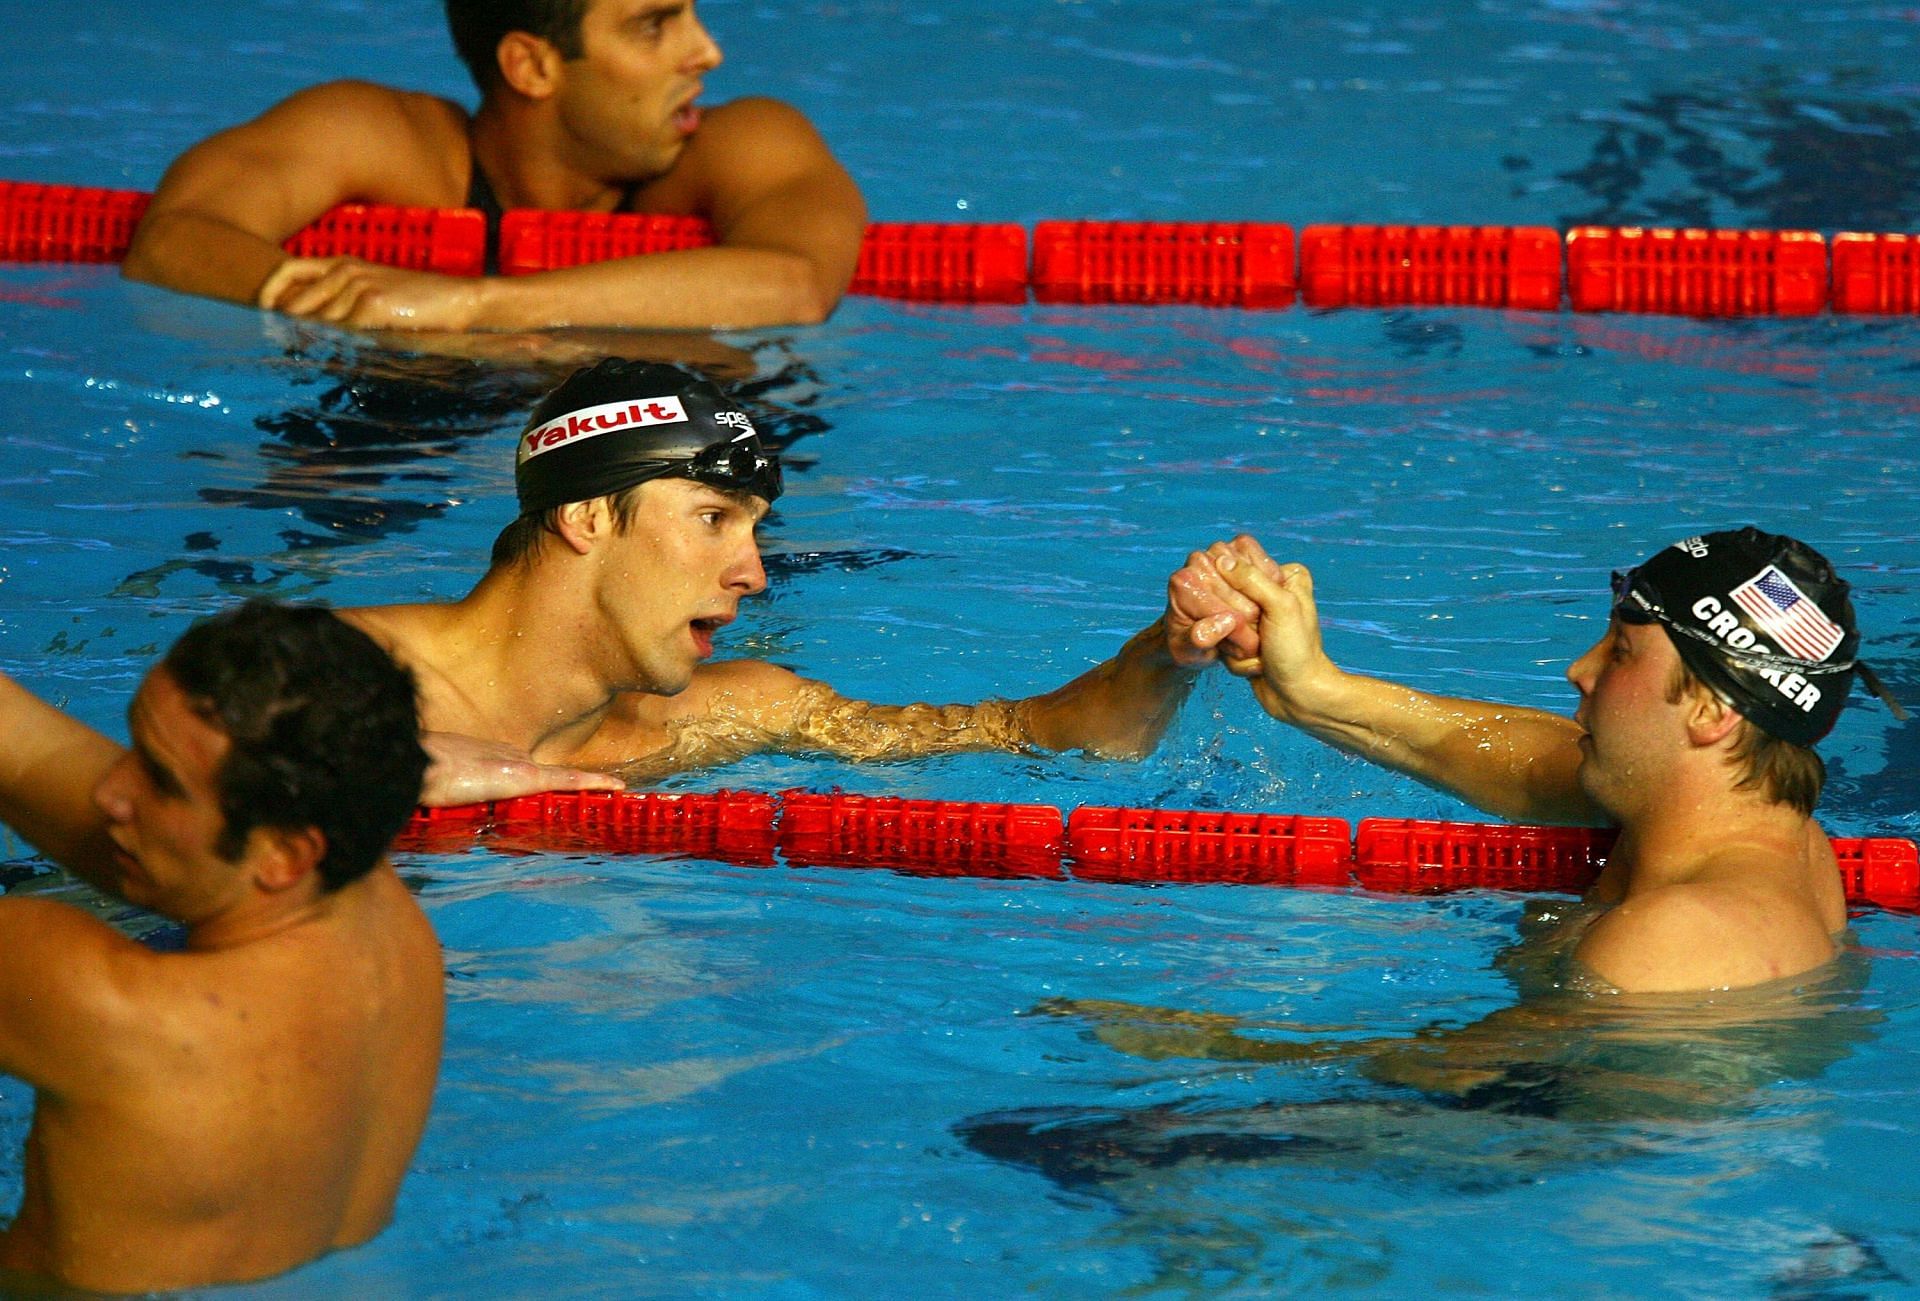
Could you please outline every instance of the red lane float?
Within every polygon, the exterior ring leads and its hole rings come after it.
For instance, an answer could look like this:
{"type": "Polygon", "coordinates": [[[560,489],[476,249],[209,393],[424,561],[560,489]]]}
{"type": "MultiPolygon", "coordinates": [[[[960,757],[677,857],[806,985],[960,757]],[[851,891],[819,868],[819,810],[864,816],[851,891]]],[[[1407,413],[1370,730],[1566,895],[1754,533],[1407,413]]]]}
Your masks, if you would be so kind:
{"type": "Polygon", "coordinates": [[[763,792],[723,791],[701,794],[606,792],[555,792],[477,804],[417,810],[396,846],[439,853],[469,847],[483,839],[496,846],[542,850],[673,854],[751,863],[770,863],[777,836],[778,807],[774,796],[763,792]]]}
{"type": "Polygon", "coordinates": [[[478,276],[484,271],[486,236],[484,216],[476,210],[353,204],[338,206],[285,242],[286,252],[303,257],[353,256],[388,266],[462,276],[478,276]]]}
{"type": "Polygon", "coordinates": [[[944,876],[1061,876],[1062,817],[1052,806],[900,799],[790,791],[783,794],[777,844],[783,857],[795,866],[877,867],[944,876]]]}
{"type": "Polygon", "coordinates": [[[1920,240],[1904,234],[1874,234],[1844,233],[1836,235],[1832,244],[1832,305],[1836,313],[1910,314],[1920,310],[1920,240]]]}
{"type": "Polygon", "coordinates": [[[1611,829],[1362,818],[1355,842],[1354,877],[1366,889],[1394,893],[1433,893],[1470,888],[1579,893],[1596,877],[1617,834],[1611,829]]]}
{"type": "MultiPolygon", "coordinates": [[[[978,225],[954,223],[871,223],[866,231],[850,292],[914,300],[978,302],[1017,302],[1025,299],[1027,250],[1025,229],[1016,225],[978,225]]],[[[622,257],[712,246],[712,227],[702,218],[639,214],[514,210],[502,219],[500,267],[503,274],[522,275],[622,257]]]]}
{"type": "Polygon", "coordinates": [[[630,256],[703,247],[713,244],[711,226],[699,217],[560,211],[514,210],[503,214],[500,227],[499,266],[502,275],[524,275],[630,256]]]}
{"type": "Polygon", "coordinates": [[[1275,815],[1083,806],[1074,810],[1068,821],[1068,843],[1076,878],[1109,881],[1162,882],[1224,882],[1338,886],[1348,884],[1352,850],[1348,824],[1340,819],[1275,815]]]}
{"type": "Polygon", "coordinates": [[[872,223],[867,227],[850,293],[928,302],[1021,303],[1026,300],[1028,251],[1026,229],[1015,224],[909,223],[872,223]]]}
{"type": "Polygon", "coordinates": [[[1429,305],[1449,305],[1538,310],[1556,310],[1562,302],[1562,246],[1558,231],[1543,227],[1312,225],[1302,231],[1300,284],[1305,302],[1312,307],[1429,305]]]}
{"type": "Polygon", "coordinates": [[[121,261],[131,241],[132,234],[149,203],[151,195],[138,191],[0,181],[0,262],[108,263],[121,261]]]}
{"type": "MultiPolygon", "coordinates": [[[[1302,234],[1297,275],[1292,227],[1269,223],[1049,221],[1037,226],[1030,268],[1025,229],[1013,224],[873,223],[863,242],[852,292],[933,302],[1023,302],[1030,285],[1037,301],[1068,303],[1185,303],[1253,308],[1285,307],[1301,288],[1310,307],[1469,305],[1543,311],[1568,299],[1575,310],[1724,316],[1813,314],[1830,305],[1837,312],[1920,313],[1920,241],[1904,234],[1841,233],[1829,246],[1817,232],[1580,227],[1562,237],[1545,227],[1313,225],[1302,234]]],[[[150,197],[139,191],[0,181],[0,262],[113,262],[123,257],[150,197]]],[[[385,264],[457,274],[481,273],[484,220],[476,211],[342,205],[285,242],[289,251],[308,256],[354,255],[385,264]]],[[[501,220],[502,274],[530,274],[616,257],[702,247],[713,242],[709,224],[695,217],[516,210],[501,220]]]]}
{"type": "MultiPolygon", "coordinates": [[[[508,850],[671,854],[755,865],[772,864],[774,849],[790,865],[879,868],[923,875],[1058,878],[1136,883],[1223,882],[1362,888],[1387,893],[1433,893],[1469,889],[1577,893],[1599,872],[1615,839],[1612,830],[1397,819],[1362,819],[1353,838],[1344,820],[1283,815],[1082,806],[1066,819],[1052,806],[879,798],[843,793],[723,791],[711,794],[552,793],[490,803],[418,811],[395,848],[419,852],[451,852],[483,843],[508,850]]],[[[1920,852],[1911,840],[1839,838],[1832,841],[1850,904],[1920,913],[1920,852]]]]}
{"type": "Polygon", "coordinates": [[[1715,317],[1770,315],[1811,315],[1823,309],[1829,297],[1827,254],[1824,238],[1815,232],[1580,227],[1567,234],[1568,291],[1575,311],[1646,312],[1715,317]]]}
{"type": "Polygon", "coordinates": [[[1248,223],[1045,221],[1035,227],[1032,284],[1037,302],[1099,304],[1192,304],[1275,309],[1292,304],[1295,292],[1294,232],[1286,224],[1248,223]]]}

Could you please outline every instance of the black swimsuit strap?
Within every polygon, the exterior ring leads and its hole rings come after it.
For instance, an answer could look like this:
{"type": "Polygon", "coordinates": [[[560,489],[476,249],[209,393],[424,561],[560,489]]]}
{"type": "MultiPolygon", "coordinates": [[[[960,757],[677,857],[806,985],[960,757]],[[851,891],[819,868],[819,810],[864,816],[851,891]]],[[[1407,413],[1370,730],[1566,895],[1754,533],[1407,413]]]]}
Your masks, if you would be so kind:
{"type": "Polygon", "coordinates": [[[485,223],[485,249],[484,274],[499,275],[500,228],[504,211],[491,185],[470,147],[470,180],[465,206],[482,212],[485,223]]]}

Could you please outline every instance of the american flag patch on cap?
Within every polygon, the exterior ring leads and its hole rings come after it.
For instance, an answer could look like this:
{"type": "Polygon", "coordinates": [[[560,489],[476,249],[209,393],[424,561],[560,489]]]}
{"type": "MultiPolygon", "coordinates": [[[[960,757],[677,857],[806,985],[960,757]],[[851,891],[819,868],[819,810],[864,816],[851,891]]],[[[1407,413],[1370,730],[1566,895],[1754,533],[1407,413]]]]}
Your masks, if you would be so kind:
{"type": "Polygon", "coordinates": [[[1731,598],[1753,619],[1760,629],[1776,640],[1784,650],[1799,658],[1810,661],[1824,661],[1845,637],[1843,631],[1776,566],[1769,565],[1757,575],[1731,592],[1731,598]]]}

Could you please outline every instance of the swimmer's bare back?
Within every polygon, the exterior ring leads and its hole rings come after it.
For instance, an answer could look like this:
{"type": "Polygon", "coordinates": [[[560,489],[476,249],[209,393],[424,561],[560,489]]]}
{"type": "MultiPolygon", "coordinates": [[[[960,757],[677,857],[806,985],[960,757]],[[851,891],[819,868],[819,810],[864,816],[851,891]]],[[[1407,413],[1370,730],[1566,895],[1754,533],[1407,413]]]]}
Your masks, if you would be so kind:
{"type": "Polygon", "coordinates": [[[316,913],[265,937],[224,949],[155,954],[77,909],[48,901],[17,899],[60,963],[61,1065],[38,1087],[22,1205],[0,1241],[0,1267],[95,1291],[153,1290],[265,1277],[376,1235],[390,1218],[402,1177],[424,1127],[437,1072],[443,1019],[442,968],[438,944],[423,913],[389,866],[322,897],[316,913]]]}

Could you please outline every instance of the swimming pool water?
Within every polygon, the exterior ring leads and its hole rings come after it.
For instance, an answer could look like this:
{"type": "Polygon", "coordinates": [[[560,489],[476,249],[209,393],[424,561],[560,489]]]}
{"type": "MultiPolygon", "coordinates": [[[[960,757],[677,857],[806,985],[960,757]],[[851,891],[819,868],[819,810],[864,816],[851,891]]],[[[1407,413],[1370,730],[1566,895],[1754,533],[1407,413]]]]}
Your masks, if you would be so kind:
{"type": "MultiPolygon", "coordinates": [[[[1254,1065],[1127,1055],[1047,1000],[1114,1000],[1374,1036],[1473,1022],[1514,997],[1493,961],[1521,918],[1517,898],[1387,899],[1301,891],[950,880],[661,860],[479,853],[404,861],[449,950],[448,1060],[432,1125],[387,1235],[245,1295],[832,1295],[1138,1291],[1819,1295],[1900,1293],[1917,1280],[1914,920],[1866,914],[1858,989],[1788,1058],[1735,1039],[1719,1058],[1743,1087],[1686,1117],[1640,1104],[1649,1078],[1590,1085],[1603,1105],[1548,1115],[1450,1107],[1337,1064],[1254,1065]]],[[[754,400],[798,462],[767,538],[774,589],[729,630],[726,651],[772,658],[875,699],[960,699],[1049,688],[1107,653],[1157,612],[1163,580],[1190,547],[1243,528],[1314,567],[1336,658],[1420,684],[1565,709],[1564,665],[1599,633],[1607,571],[1682,533],[1754,521],[1819,543],[1854,583],[1872,660],[1903,699],[1916,699],[1915,324],[1902,320],[1702,322],[1561,314],[933,308],[852,299],[826,327],[680,342],[754,384],[754,400]]],[[[839,147],[882,219],[1104,217],[1545,222],[1654,220],[1903,230],[1920,216],[1909,11],[1864,3],[1784,12],[1727,4],[1373,4],[1357,15],[1288,5],[702,3],[729,56],[714,97],[764,90],[801,104],[839,147]]],[[[553,341],[516,341],[505,363],[420,356],[121,283],[105,270],[0,268],[0,666],[111,732],[137,675],[192,617],[254,590],[347,604],[460,594],[508,512],[508,435],[534,394],[569,366],[553,341]]],[[[211,6],[180,15],[116,4],[23,19],[35,60],[0,95],[0,176],[148,188],[180,146],[312,79],[339,72],[465,94],[431,3],[211,6]]],[[[1321,813],[1461,815],[1459,805],[1283,732],[1225,679],[1204,683],[1152,761],[975,757],[871,769],[772,757],[675,780],[673,788],[831,786],[878,794],[1321,813]]],[[[1860,696],[1826,747],[1833,775],[1823,813],[1835,833],[1920,836],[1915,735],[1860,696]]],[[[15,1195],[28,1096],[0,1080],[0,1202],[15,1195]]],[[[12,848],[8,888],[67,891],[12,848]]]]}

